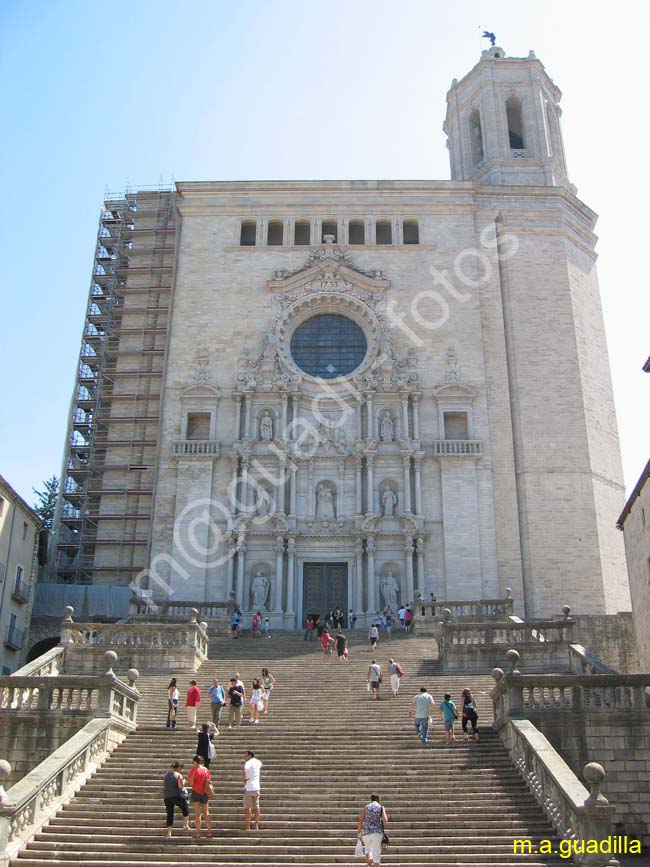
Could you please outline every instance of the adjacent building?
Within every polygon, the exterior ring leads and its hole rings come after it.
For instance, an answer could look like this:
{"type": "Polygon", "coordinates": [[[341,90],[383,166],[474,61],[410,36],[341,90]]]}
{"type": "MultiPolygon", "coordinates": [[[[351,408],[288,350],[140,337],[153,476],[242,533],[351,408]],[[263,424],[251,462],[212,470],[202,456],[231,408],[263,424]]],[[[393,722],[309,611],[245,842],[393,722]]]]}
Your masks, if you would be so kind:
{"type": "Polygon", "coordinates": [[[173,189],[135,191],[107,199],[102,210],[67,444],[55,538],[55,581],[89,588],[84,601],[96,611],[142,588],[159,597],[201,601],[234,599],[245,612],[267,611],[275,627],[298,628],[308,612],[354,608],[363,624],[379,609],[435,593],[439,599],[491,598],[512,590],[521,614],[555,616],[566,601],[579,613],[612,614],[631,607],[623,546],[614,524],[625,500],[620,455],[595,262],[595,215],[577,196],[568,174],[560,128],[560,92],[536,57],[511,58],[495,45],[448,93],[446,127],[452,180],[273,181],[176,183],[173,189]]]}
{"type": "Polygon", "coordinates": [[[0,673],[6,676],[22,665],[27,651],[27,637],[37,569],[38,540],[40,527],[39,516],[0,475],[0,673]]]}

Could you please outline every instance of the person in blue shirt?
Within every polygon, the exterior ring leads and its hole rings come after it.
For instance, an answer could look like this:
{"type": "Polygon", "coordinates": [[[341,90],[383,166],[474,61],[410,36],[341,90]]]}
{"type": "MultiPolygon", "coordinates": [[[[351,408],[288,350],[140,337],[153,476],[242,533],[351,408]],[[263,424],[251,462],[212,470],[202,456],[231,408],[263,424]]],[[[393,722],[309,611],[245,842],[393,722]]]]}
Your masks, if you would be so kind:
{"type": "Polygon", "coordinates": [[[455,741],[455,737],[453,729],[454,722],[458,717],[455,704],[451,699],[451,694],[445,694],[444,699],[439,706],[441,719],[443,723],[448,743],[455,741]]]}
{"type": "Polygon", "coordinates": [[[219,683],[217,678],[214,678],[212,684],[208,689],[208,694],[210,698],[210,703],[213,723],[218,734],[221,710],[225,704],[225,692],[223,688],[219,683]]]}

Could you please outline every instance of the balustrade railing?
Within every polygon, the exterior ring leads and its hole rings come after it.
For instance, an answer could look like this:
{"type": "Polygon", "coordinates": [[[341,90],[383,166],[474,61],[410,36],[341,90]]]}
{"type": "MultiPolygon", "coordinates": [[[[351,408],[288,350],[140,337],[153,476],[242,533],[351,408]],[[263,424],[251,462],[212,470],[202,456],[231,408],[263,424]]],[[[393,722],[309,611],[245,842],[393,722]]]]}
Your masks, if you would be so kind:
{"type": "Polygon", "coordinates": [[[583,646],[576,644],[569,645],[569,661],[570,669],[573,673],[580,674],[618,674],[616,670],[606,665],[602,660],[586,650],[583,646]]]}
{"type": "Polygon", "coordinates": [[[443,642],[453,646],[462,645],[507,646],[526,644],[539,645],[557,643],[567,644],[571,639],[573,634],[574,621],[566,620],[531,620],[519,622],[507,621],[480,623],[464,623],[444,622],[443,642]]]}
{"type": "Polygon", "coordinates": [[[192,610],[197,611],[196,618],[200,621],[208,621],[220,618],[230,618],[235,608],[234,602],[226,602],[218,601],[201,603],[192,601],[162,600],[132,598],[130,602],[130,612],[129,617],[132,622],[186,622],[190,619],[192,610]]]}
{"type": "Polygon", "coordinates": [[[41,677],[54,676],[59,674],[63,671],[64,659],[64,647],[58,646],[48,651],[29,663],[14,672],[10,677],[41,677]]]}
{"type": "Polygon", "coordinates": [[[66,644],[146,649],[147,648],[192,648],[207,656],[208,638],[204,628],[198,623],[164,623],[112,624],[80,623],[68,624],[64,622],[62,626],[61,642],[66,644]]]}
{"type": "Polygon", "coordinates": [[[482,441],[478,440],[433,440],[433,451],[434,457],[451,456],[469,456],[480,457],[482,454],[482,441]]]}
{"type": "Polygon", "coordinates": [[[215,457],[219,455],[219,442],[210,440],[182,440],[173,442],[173,453],[176,456],[191,457],[215,457]]]}

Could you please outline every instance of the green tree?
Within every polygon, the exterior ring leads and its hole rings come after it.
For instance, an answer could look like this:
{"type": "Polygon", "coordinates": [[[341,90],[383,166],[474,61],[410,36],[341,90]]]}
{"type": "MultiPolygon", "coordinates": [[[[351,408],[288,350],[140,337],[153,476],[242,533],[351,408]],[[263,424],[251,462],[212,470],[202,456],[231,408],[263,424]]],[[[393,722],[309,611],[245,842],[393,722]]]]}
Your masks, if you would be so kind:
{"type": "Polygon", "coordinates": [[[59,479],[54,475],[49,479],[43,481],[44,491],[39,491],[33,488],[33,492],[37,495],[39,501],[34,504],[34,508],[40,519],[42,528],[52,530],[59,489],[59,479]]]}

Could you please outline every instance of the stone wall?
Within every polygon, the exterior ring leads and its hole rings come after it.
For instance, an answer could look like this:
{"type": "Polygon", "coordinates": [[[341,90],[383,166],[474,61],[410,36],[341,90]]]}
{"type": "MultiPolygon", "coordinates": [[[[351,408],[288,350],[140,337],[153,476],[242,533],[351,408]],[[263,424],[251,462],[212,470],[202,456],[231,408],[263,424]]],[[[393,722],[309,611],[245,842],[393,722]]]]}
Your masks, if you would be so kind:
{"type": "Polygon", "coordinates": [[[68,713],[56,716],[34,712],[23,712],[18,716],[13,713],[0,713],[0,756],[9,758],[13,771],[4,787],[8,788],[23,778],[26,774],[49,756],[85,725],[88,721],[88,713],[74,714],[68,713]]]}
{"type": "Polygon", "coordinates": [[[636,633],[638,652],[642,671],[650,671],[650,630],[648,626],[650,617],[650,460],[645,468],[620,517],[618,526],[623,529],[636,633]]]}
{"type": "Polygon", "coordinates": [[[621,833],[640,838],[644,848],[650,846],[650,727],[647,716],[629,712],[589,713],[544,712],[540,713],[531,712],[526,715],[546,737],[579,777],[586,762],[597,761],[605,767],[606,775],[603,792],[616,809],[617,821],[622,824],[621,833]]]}
{"type": "MultiPolygon", "coordinates": [[[[574,631],[575,638],[587,651],[597,656],[608,666],[622,673],[634,673],[650,670],[650,658],[644,667],[640,667],[637,650],[634,618],[631,612],[621,612],[614,615],[574,615],[576,625],[574,631]]],[[[650,635],[650,631],[646,628],[645,633],[650,635]]]]}

